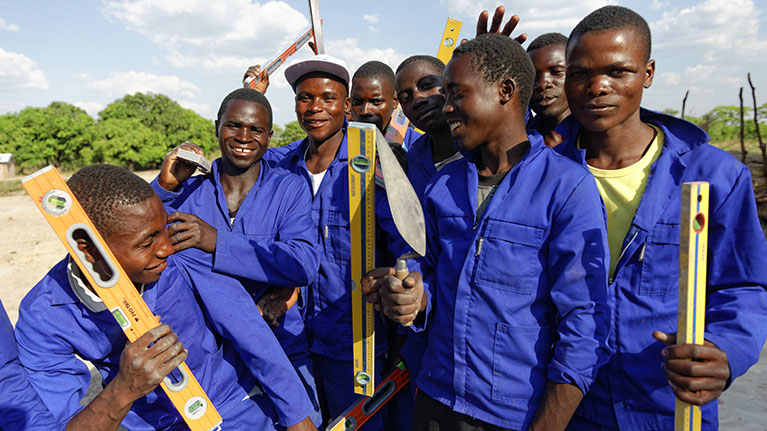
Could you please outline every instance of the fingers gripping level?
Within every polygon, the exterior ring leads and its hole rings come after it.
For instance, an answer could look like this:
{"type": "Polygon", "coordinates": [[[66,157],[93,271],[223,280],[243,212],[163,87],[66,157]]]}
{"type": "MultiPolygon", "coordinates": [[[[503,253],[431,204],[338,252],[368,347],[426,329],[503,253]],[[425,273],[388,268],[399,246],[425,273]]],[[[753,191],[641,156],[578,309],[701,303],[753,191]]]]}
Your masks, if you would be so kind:
{"type": "MultiPolygon", "coordinates": [[[[93,289],[110,311],[131,343],[158,325],[153,315],[99,233],[56,169],[49,166],[22,179],[22,184],[81,270],[93,289]],[[98,265],[90,264],[77,246],[77,240],[84,240],[94,245],[98,265]]],[[[221,417],[185,363],[183,363],[169,376],[179,376],[175,379],[166,377],[161,385],[168,397],[192,431],[207,431],[217,429],[222,422],[221,417]]]]}

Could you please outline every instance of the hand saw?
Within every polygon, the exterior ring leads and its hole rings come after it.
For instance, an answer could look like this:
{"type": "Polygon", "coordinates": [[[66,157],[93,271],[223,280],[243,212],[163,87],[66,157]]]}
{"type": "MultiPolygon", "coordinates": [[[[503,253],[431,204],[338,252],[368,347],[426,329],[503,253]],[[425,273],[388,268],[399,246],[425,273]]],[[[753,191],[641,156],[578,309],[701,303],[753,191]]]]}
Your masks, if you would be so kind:
{"type": "MultiPolygon", "coordinates": [[[[708,182],[687,182],[682,184],[679,262],[678,328],[676,344],[704,344],[706,286],[709,188],[708,182]]],[[[699,406],[687,403],[675,398],[675,431],[701,431],[701,411],[699,406]]]]}
{"type": "Polygon", "coordinates": [[[310,26],[302,31],[294,40],[290,46],[282,52],[270,59],[262,69],[261,74],[248,78],[246,82],[249,88],[254,89],[264,76],[272,76],[277,69],[286,62],[288,58],[294,54],[308,42],[314,35],[314,29],[310,26]]]}
{"type": "MultiPolygon", "coordinates": [[[[380,133],[375,125],[367,123],[350,122],[347,129],[348,155],[349,164],[348,171],[350,228],[351,236],[351,281],[353,336],[354,387],[355,393],[367,396],[373,395],[375,384],[374,378],[375,354],[375,320],[373,304],[367,302],[362,295],[361,282],[363,275],[375,267],[375,182],[374,175],[375,167],[376,133],[380,133]]],[[[388,144],[382,140],[380,145],[388,148],[388,144]]]]}
{"type": "MultiPolygon", "coordinates": [[[[128,340],[132,342],[157,325],[156,319],[119,263],[57,170],[52,166],[48,166],[22,179],[23,186],[64,245],[92,287],[123,330],[128,340]],[[76,238],[86,237],[93,243],[109,269],[109,275],[94,268],[77,246],[76,238]]],[[[185,363],[176,368],[181,377],[176,383],[166,376],[160,385],[192,431],[207,431],[219,429],[222,422],[221,417],[185,363]]]]}

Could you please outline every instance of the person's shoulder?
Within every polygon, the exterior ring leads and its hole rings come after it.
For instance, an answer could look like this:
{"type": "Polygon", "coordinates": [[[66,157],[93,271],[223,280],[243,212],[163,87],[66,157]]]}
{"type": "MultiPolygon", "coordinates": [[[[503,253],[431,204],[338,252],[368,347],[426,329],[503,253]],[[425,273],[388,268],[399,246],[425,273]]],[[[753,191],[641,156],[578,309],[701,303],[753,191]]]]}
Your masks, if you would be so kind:
{"type": "Polygon", "coordinates": [[[588,168],[562,153],[540,143],[539,151],[530,167],[535,170],[540,170],[540,172],[550,172],[552,175],[543,175],[543,179],[554,179],[552,178],[564,179],[564,184],[571,183],[578,181],[590,175],[588,168]]]}
{"type": "Polygon", "coordinates": [[[268,186],[281,191],[275,197],[283,195],[288,191],[302,191],[305,189],[309,192],[308,184],[302,177],[280,165],[275,166],[268,166],[264,178],[265,183],[270,185],[268,186]]]}
{"type": "Polygon", "coordinates": [[[44,313],[48,311],[54,303],[60,302],[62,298],[76,301],[74,295],[69,287],[69,282],[67,272],[68,257],[62,260],[49,270],[43,278],[25,295],[20,304],[19,311],[27,313],[44,313]]]}

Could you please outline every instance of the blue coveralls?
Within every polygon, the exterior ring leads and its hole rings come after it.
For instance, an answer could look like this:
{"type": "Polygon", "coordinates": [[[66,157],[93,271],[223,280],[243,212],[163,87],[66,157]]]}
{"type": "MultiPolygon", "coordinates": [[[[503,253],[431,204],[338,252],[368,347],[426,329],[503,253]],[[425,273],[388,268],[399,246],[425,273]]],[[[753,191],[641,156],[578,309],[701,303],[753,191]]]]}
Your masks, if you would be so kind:
{"type": "MultiPolygon", "coordinates": [[[[230,282],[231,278],[222,276],[216,280],[216,288],[191,287],[185,266],[172,255],[159,281],[146,286],[142,296],[148,307],[175,331],[188,351],[187,364],[224,420],[224,429],[274,429],[278,410],[281,426],[291,425],[310,415],[312,408],[301,383],[268,326],[258,314],[251,298],[240,286],[230,282]],[[247,396],[258,382],[269,396],[247,396]]],[[[93,312],[78,299],[70,286],[67,269],[69,258],[64,258],[22,300],[17,326],[17,340],[21,362],[29,375],[29,380],[59,423],[64,424],[81,409],[80,401],[88,390],[90,379],[88,368],[75,355],[92,362],[102,375],[105,386],[118,374],[120,356],[127,341],[121,329],[109,311],[93,312]]],[[[185,429],[183,420],[159,386],[151,393],[135,401],[122,424],[130,430],[185,429]]]]}
{"type": "MultiPolygon", "coordinates": [[[[344,127],[344,137],[335,157],[328,168],[312,203],[313,228],[306,233],[311,233],[321,248],[320,266],[317,278],[308,287],[306,320],[317,385],[321,401],[327,405],[327,421],[336,417],[362,397],[353,393],[353,351],[351,295],[351,255],[348,188],[348,154],[346,132],[344,127]]],[[[311,181],[304,157],[309,143],[307,138],[290,144],[279,152],[268,151],[264,158],[273,164],[297,174],[311,186],[311,181]]],[[[386,338],[379,335],[376,339],[376,381],[381,381],[386,350],[386,338]]],[[[364,430],[377,430],[382,428],[381,414],[377,414],[365,424],[364,430]]],[[[376,188],[376,212],[386,201],[381,188],[376,188]]],[[[383,319],[376,313],[376,334],[385,334],[383,319]]],[[[392,227],[391,219],[383,222],[379,218],[378,225],[388,232],[392,227]]],[[[377,244],[378,253],[382,251],[381,244],[377,244]]]]}
{"type": "Polygon", "coordinates": [[[478,174],[474,162],[476,152],[450,164],[440,171],[427,186],[424,206],[427,231],[427,255],[422,265],[428,308],[412,327],[416,331],[428,327],[428,343],[418,378],[419,389],[455,411],[503,428],[526,429],[538,408],[548,380],[576,385],[582,392],[587,392],[598,369],[609,357],[608,339],[610,310],[607,304],[607,244],[605,218],[597,188],[588,171],[545,147],[540,136],[530,136],[531,146],[521,160],[504,177],[482,215],[477,219],[478,174]]]}
{"type": "MultiPolygon", "coordinates": [[[[708,144],[708,136],[696,126],[684,120],[642,109],[641,120],[659,127],[665,136],[662,152],[653,165],[643,196],[625,240],[609,291],[611,303],[615,310],[610,345],[616,351],[610,362],[601,369],[594,383],[578,409],[571,429],[618,429],[626,431],[673,430],[675,397],[660,366],[663,361],[660,351],[665,346],[652,337],[653,330],[676,333],[677,326],[681,192],[681,182],[706,181],[710,183],[707,289],[705,338],[727,353],[732,381],[757,361],[767,333],[767,266],[764,262],[767,251],[767,243],[758,218],[749,169],[729,154],[708,144]]],[[[581,127],[572,116],[564,121],[566,141],[555,149],[585,165],[585,151],[574,147],[581,127]]],[[[702,406],[704,430],[718,429],[717,401],[702,406]]]]}
{"type": "Polygon", "coordinates": [[[28,381],[25,372],[19,363],[13,327],[0,300],[0,395],[0,430],[15,430],[46,431],[58,429],[63,431],[65,424],[58,427],[50,413],[28,381]]]}
{"type": "MultiPolygon", "coordinates": [[[[316,275],[319,264],[319,251],[312,236],[311,195],[301,179],[283,169],[274,168],[262,161],[258,179],[241,204],[233,222],[230,222],[225,194],[220,181],[221,158],[213,162],[210,175],[190,177],[177,191],[164,190],[155,178],[152,185],[169,214],[178,211],[196,215],[217,230],[216,249],[212,255],[198,249],[186,249],[179,254],[191,260],[189,268],[197,273],[191,280],[207,280],[211,271],[234,277],[256,299],[262,296],[269,285],[304,288],[316,275]]],[[[300,304],[288,310],[273,331],[305,385],[307,392],[316,406],[312,419],[318,427],[322,422],[300,304]]]]}

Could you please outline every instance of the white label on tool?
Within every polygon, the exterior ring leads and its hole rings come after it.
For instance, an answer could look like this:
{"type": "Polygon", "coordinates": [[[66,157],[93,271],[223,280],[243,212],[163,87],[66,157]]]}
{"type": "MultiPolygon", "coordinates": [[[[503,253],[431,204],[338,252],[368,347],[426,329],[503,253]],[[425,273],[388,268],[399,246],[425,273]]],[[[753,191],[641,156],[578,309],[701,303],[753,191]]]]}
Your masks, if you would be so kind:
{"type": "Polygon", "coordinates": [[[184,412],[185,416],[190,419],[195,420],[201,418],[205,413],[207,408],[207,404],[204,398],[196,396],[188,400],[185,405],[184,412]]]}
{"type": "Polygon", "coordinates": [[[70,210],[72,206],[73,198],[65,191],[58,189],[54,189],[47,192],[42,198],[42,207],[50,214],[57,217],[64,215],[70,210]]]}

